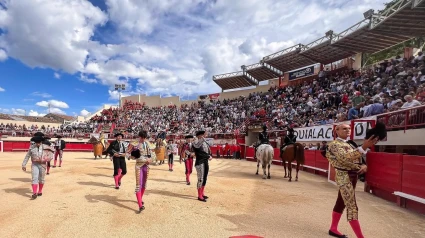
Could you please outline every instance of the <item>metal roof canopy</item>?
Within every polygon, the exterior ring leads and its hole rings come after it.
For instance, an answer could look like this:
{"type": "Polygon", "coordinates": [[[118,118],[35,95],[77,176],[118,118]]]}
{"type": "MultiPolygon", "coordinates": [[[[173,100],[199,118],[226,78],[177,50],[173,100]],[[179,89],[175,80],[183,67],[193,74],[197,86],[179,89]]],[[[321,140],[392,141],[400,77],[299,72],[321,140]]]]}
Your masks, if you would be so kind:
{"type": "Polygon", "coordinates": [[[263,58],[263,62],[264,62],[283,72],[286,72],[300,68],[317,63],[312,60],[301,55],[299,53],[304,46],[305,45],[300,44],[293,46],[278,52],[270,55],[263,58]]]}
{"type": "Polygon", "coordinates": [[[425,34],[425,0],[400,0],[390,8],[380,14],[373,14],[369,17],[357,23],[351,27],[337,35],[332,40],[332,46],[334,46],[360,53],[376,53],[392,46],[408,40],[415,36],[419,36],[425,34]]]}
{"type": "Polygon", "coordinates": [[[423,36],[425,33],[425,0],[400,0],[390,8],[384,12],[379,15],[372,16],[371,28],[375,31],[378,31],[383,34],[399,34],[406,35],[412,37],[423,36]]]}
{"type": "Polygon", "coordinates": [[[303,48],[301,50],[300,54],[322,64],[328,64],[351,56],[355,54],[355,52],[350,50],[347,51],[331,45],[332,38],[337,37],[332,31],[328,31],[325,36],[314,41],[308,44],[303,48]]]}
{"type": "Polygon", "coordinates": [[[253,65],[243,66],[241,67],[243,71],[247,73],[258,81],[264,81],[276,78],[283,75],[283,73],[279,70],[261,61],[260,63],[252,64],[253,65]]]}
{"type": "Polygon", "coordinates": [[[225,90],[239,88],[248,87],[258,85],[258,82],[254,79],[242,71],[237,71],[239,72],[234,72],[225,74],[217,75],[213,76],[213,81],[223,89],[221,90],[225,90]]]}

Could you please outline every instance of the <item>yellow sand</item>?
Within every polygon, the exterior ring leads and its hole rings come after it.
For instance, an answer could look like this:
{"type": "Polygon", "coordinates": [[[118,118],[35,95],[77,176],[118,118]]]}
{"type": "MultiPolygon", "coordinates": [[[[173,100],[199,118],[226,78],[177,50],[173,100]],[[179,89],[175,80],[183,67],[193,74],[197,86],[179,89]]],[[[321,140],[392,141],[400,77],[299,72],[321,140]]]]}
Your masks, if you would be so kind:
{"type": "MultiPolygon", "coordinates": [[[[235,235],[255,235],[271,238],[329,237],[327,233],[332,209],[337,195],[336,187],[317,175],[300,172],[300,181],[290,183],[283,179],[283,168],[279,166],[272,166],[272,180],[264,180],[255,175],[256,164],[251,162],[228,160],[214,160],[210,162],[211,171],[205,192],[210,198],[207,203],[196,201],[196,172],[191,176],[192,186],[185,185],[184,166],[175,161],[174,172],[169,172],[167,164],[159,166],[151,166],[150,176],[144,200],[146,209],[142,214],[136,214],[137,206],[134,191],[135,187],[133,162],[127,163],[129,172],[123,179],[121,189],[114,190],[112,163],[109,159],[93,160],[93,153],[64,153],[64,168],[53,168],[47,177],[43,196],[31,201],[30,173],[21,171],[21,163],[25,153],[0,153],[0,237],[177,237],[212,237],[223,238],[235,235]]],[[[360,220],[365,236],[374,238],[403,237],[425,237],[425,218],[372,195],[362,192],[363,183],[359,183],[357,197],[360,210],[360,220]]],[[[350,237],[356,237],[343,216],[339,229],[350,237]]],[[[27,167],[30,171],[30,162],[27,167]]]]}

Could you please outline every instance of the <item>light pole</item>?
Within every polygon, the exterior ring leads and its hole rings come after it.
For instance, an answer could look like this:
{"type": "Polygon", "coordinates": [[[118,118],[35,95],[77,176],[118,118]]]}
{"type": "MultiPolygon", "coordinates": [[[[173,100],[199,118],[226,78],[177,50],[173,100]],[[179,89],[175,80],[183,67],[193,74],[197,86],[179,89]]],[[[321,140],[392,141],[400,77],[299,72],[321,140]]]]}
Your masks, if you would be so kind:
{"type": "Polygon", "coordinates": [[[126,87],[125,84],[115,84],[115,91],[118,91],[119,93],[119,108],[121,108],[121,91],[124,91],[126,87]]]}

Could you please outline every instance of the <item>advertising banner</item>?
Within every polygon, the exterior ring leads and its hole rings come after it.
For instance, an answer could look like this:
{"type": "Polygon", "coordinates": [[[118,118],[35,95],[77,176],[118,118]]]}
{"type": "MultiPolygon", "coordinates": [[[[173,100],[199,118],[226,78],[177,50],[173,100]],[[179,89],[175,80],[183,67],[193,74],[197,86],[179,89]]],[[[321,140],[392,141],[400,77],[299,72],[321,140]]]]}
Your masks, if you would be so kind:
{"type": "Polygon", "coordinates": [[[210,100],[215,100],[219,98],[220,94],[221,93],[216,93],[214,94],[210,94],[208,95],[210,100]]]}
{"type": "MultiPolygon", "coordinates": [[[[315,141],[319,142],[324,141],[332,141],[333,139],[332,130],[333,132],[333,126],[331,123],[330,125],[316,126],[312,127],[298,128],[294,128],[295,133],[297,136],[297,142],[311,142],[315,141]]],[[[351,133],[354,133],[354,140],[364,139],[366,135],[366,130],[372,129],[371,122],[355,122],[354,129],[351,133]]]]}
{"type": "Polygon", "coordinates": [[[310,66],[310,67],[303,68],[292,72],[289,72],[289,80],[293,80],[304,77],[309,76],[314,74],[314,66],[310,66]]]}

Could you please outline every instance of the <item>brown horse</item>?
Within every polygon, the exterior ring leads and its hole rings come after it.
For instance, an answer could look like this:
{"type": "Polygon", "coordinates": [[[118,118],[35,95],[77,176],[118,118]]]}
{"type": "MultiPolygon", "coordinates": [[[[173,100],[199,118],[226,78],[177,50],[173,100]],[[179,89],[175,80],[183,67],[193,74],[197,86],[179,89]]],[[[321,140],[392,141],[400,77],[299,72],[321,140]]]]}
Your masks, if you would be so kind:
{"type": "Polygon", "coordinates": [[[101,141],[100,141],[94,137],[91,137],[89,141],[87,142],[93,144],[93,150],[95,158],[95,159],[99,156],[100,159],[103,156],[101,155],[105,155],[105,159],[106,158],[108,154],[107,154],[106,150],[109,146],[109,144],[106,140],[105,143],[105,148],[102,144],[101,141]]]}
{"type": "Polygon", "coordinates": [[[296,176],[295,181],[298,181],[298,173],[300,165],[300,164],[304,164],[305,159],[304,156],[304,147],[303,145],[299,143],[294,143],[296,144],[288,145],[286,148],[283,154],[280,155],[285,170],[285,174],[284,178],[290,177],[289,178],[289,182],[293,181],[292,180],[292,162],[295,161],[297,162],[296,172],[296,176]],[[286,166],[286,162],[288,162],[288,175],[287,177],[286,166]]]}

